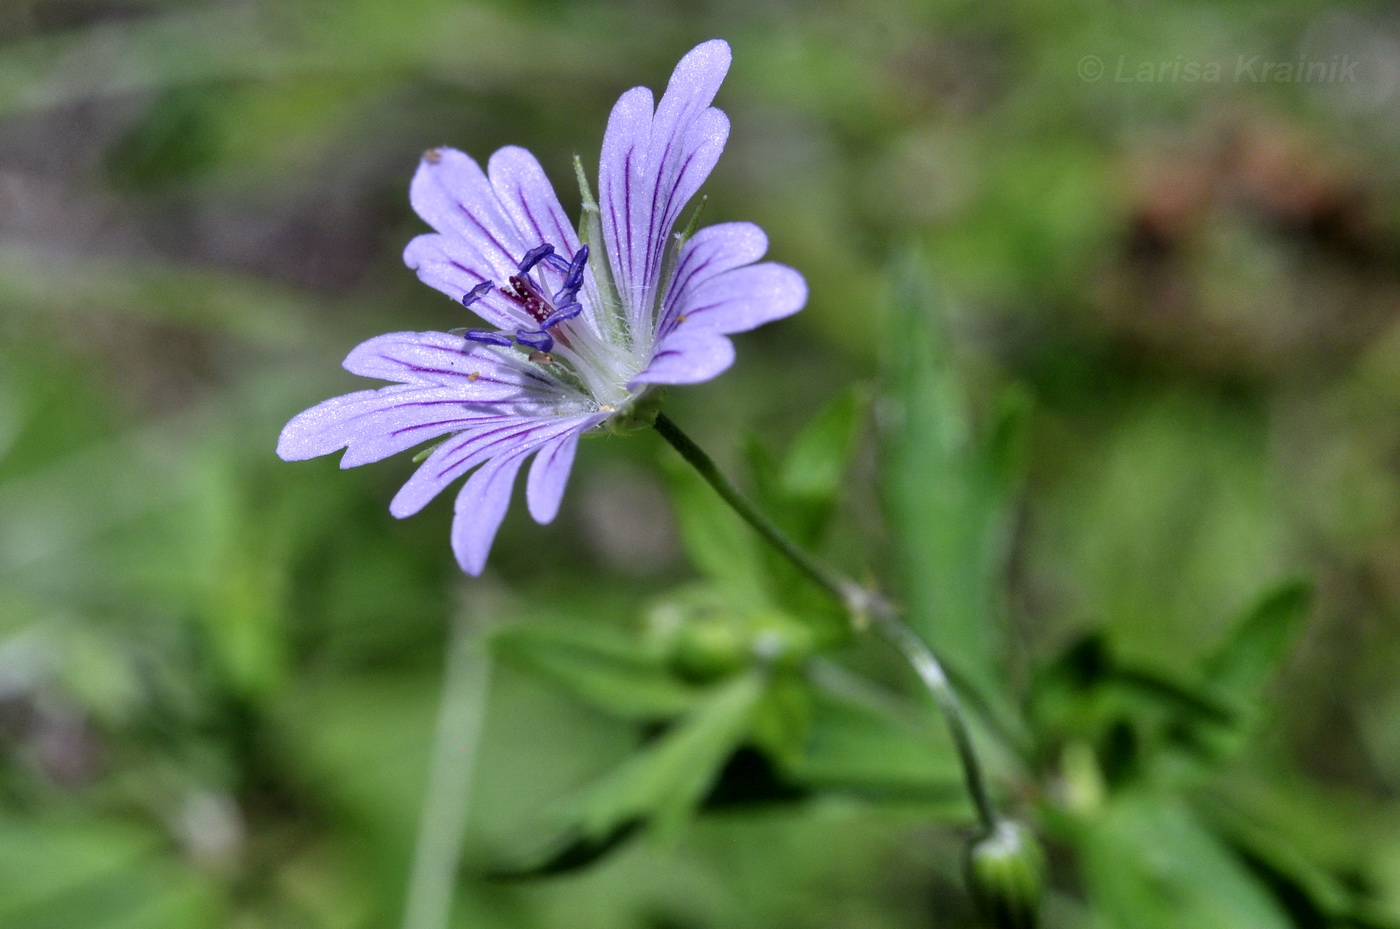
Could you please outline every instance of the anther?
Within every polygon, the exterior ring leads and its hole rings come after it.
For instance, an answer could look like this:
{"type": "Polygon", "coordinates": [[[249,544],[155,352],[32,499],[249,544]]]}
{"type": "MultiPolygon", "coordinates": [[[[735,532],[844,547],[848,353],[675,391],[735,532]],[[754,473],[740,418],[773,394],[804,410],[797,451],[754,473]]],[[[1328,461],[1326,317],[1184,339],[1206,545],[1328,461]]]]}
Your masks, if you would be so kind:
{"type": "Polygon", "coordinates": [[[553,337],[544,331],[522,330],[516,331],[516,341],[520,344],[545,353],[549,352],[554,343],[553,337]]]}
{"type": "Polygon", "coordinates": [[[521,275],[527,274],[541,260],[554,253],[553,246],[545,243],[529,250],[521,260],[518,269],[521,275]]]}
{"type": "Polygon", "coordinates": [[[557,271],[567,274],[571,266],[570,261],[555,252],[545,257],[544,262],[557,271]]]}
{"type": "Polygon", "coordinates": [[[540,327],[541,331],[550,329],[578,316],[582,310],[582,305],[578,303],[572,303],[554,311],[541,320],[540,327]]]}
{"type": "Polygon", "coordinates": [[[494,284],[490,281],[483,281],[474,287],[460,299],[464,307],[469,307],[475,302],[482,298],[494,288],[494,284]]]}
{"type": "Polygon", "coordinates": [[[501,334],[482,330],[468,330],[464,335],[465,339],[477,342],[505,347],[511,345],[511,340],[507,337],[501,334]]]}
{"type": "Polygon", "coordinates": [[[589,252],[588,245],[582,245],[568,266],[565,282],[555,296],[554,302],[559,305],[571,302],[582,285],[584,268],[586,264],[589,252]]]}

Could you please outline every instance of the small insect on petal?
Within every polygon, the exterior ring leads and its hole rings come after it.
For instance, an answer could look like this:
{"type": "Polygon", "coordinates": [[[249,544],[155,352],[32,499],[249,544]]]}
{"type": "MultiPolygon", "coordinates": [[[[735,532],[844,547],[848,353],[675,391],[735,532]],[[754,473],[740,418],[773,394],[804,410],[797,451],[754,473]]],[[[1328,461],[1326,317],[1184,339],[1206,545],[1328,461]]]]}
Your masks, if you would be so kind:
{"type": "Polygon", "coordinates": [[[442,160],[442,154],[440,149],[436,148],[432,148],[425,151],[423,155],[423,159],[430,164],[439,164],[442,160]]]}
{"type": "Polygon", "coordinates": [[[547,352],[536,350],[530,353],[528,357],[529,361],[534,363],[549,364],[555,364],[556,360],[553,355],[547,352]]]}
{"type": "Polygon", "coordinates": [[[473,372],[469,373],[468,380],[470,382],[474,382],[480,377],[479,372],[473,372]]]}

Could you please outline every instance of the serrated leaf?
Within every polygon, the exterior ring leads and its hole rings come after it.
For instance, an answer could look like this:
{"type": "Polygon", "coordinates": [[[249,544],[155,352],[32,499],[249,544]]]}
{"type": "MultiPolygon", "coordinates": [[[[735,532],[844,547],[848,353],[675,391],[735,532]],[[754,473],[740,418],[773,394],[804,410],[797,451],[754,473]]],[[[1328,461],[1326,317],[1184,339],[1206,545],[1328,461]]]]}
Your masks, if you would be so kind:
{"type": "Polygon", "coordinates": [[[499,653],[563,687],[581,699],[609,713],[631,719],[671,718],[694,704],[701,692],[673,677],[657,655],[645,648],[634,636],[627,636],[605,625],[534,623],[505,628],[496,633],[492,643],[499,653]]]}
{"type": "Polygon", "coordinates": [[[1076,641],[1037,676],[1032,691],[1031,708],[1041,737],[1059,741],[1080,741],[1094,744],[1100,753],[1097,761],[1112,781],[1136,775],[1167,743],[1187,749],[1197,758],[1201,748],[1236,720],[1236,714],[1207,688],[1178,680],[1155,669],[1126,666],[1114,655],[1104,636],[1093,632],[1076,641]]]}

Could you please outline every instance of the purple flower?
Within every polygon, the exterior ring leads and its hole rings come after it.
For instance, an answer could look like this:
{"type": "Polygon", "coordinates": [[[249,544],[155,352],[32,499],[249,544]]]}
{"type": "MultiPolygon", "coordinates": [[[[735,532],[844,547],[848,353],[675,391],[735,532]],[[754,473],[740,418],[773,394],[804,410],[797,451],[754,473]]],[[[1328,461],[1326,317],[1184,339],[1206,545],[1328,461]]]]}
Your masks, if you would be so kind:
{"type": "Polygon", "coordinates": [[[450,483],[471,472],[457,497],[451,542],[460,565],[471,575],[481,573],[522,464],[533,455],[526,488],[529,512],[543,524],[556,515],[581,434],[625,419],[653,385],[700,383],[727,369],[735,355],[728,336],[799,311],[807,296],[803,278],[787,266],[758,262],[767,247],[763,231],[749,223],[724,223],[688,235],[671,235],[681,212],[711,171],[728,139],[728,119],[710,104],[731,62],[728,44],[716,39],[695,48],[680,61],[658,106],[647,88],[630,89],[614,106],[603,141],[596,203],[582,178],[584,206],[580,231],[573,229],[535,157],[513,146],[492,154],[485,171],[469,156],[446,147],[427,151],[410,186],[411,206],[436,231],[413,239],[404,260],[427,283],[472,309],[491,328],[385,334],[358,345],[343,362],[347,371],[394,383],[330,399],[292,418],[280,435],[278,455],[294,461],[345,449],[342,468],[373,462],[431,440],[440,440],[389,505],[396,518],[415,514],[450,483]]]}

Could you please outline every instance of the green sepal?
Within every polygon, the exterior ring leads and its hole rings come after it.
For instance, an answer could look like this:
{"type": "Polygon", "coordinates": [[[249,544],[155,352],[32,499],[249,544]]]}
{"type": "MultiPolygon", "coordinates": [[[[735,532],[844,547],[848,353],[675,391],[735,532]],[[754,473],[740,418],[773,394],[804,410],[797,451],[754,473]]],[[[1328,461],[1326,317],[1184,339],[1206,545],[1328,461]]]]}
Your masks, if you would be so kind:
{"type": "Polygon", "coordinates": [[[1045,856],[1037,841],[1027,828],[1016,822],[1001,820],[991,832],[974,843],[969,850],[967,870],[970,888],[989,924],[997,929],[1033,929],[1038,923],[1038,916],[1045,885],[1045,856]]]}
{"type": "Polygon", "coordinates": [[[601,212],[585,173],[581,159],[575,154],[574,164],[581,200],[581,216],[578,230],[579,238],[589,249],[589,262],[600,305],[594,318],[606,330],[603,334],[606,340],[615,344],[625,344],[630,348],[630,331],[612,268],[601,223],[601,212]]]}
{"type": "Polygon", "coordinates": [[[646,391],[640,396],[632,400],[629,405],[616,413],[604,423],[604,429],[612,435],[625,436],[650,428],[655,424],[665,398],[665,388],[654,388],[646,391]]]}

